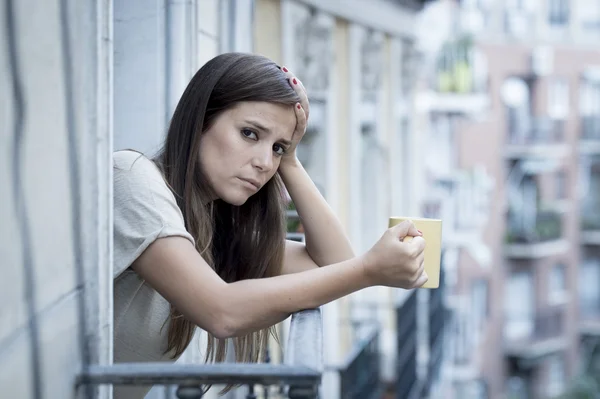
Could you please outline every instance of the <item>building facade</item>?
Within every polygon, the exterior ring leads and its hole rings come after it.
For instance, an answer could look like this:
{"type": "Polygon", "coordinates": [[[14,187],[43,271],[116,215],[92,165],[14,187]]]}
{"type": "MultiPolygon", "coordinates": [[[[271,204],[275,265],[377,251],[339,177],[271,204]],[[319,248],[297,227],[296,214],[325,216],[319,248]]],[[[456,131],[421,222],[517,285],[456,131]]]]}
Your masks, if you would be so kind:
{"type": "Polygon", "coordinates": [[[599,110],[598,85],[600,10],[596,2],[554,0],[521,2],[480,1],[442,2],[436,5],[451,19],[452,34],[429,61],[422,97],[424,126],[434,140],[428,139],[426,173],[431,188],[448,194],[441,208],[447,210],[445,240],[455,263],[446,270],[454,276],[448,278],[448,304],[453,311],[446,371],[449,391],[457,398],[534,398],[554,397],[564,392],[585,370],[598,339],[600,314],[597,221],[600,210],[597,200],[598,127],[595,121],[599,110]]]}

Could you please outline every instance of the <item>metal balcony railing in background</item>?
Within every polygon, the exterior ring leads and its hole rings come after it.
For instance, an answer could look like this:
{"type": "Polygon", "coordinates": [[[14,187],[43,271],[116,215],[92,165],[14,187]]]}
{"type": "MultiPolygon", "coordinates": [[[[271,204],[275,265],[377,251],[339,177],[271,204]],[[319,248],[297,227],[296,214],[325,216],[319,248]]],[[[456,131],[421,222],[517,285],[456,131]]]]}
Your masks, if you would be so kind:
{"type": "Polygon", "coordinates": [[[397,366],[396,399],[404,399],[414,397],[420,397],[421,384],[418,379],[417,370],[417,335],[418,333],[416,315],[417,317],[417,293],[413,291],[402,305],[397,308],[397,366]]]}
{"type": "Polygon", "coordinates": [[[157,363],[121,363],[107,366],[97,365],[89,365],[77,379],[77,387],[105,385],[177,385],[176,396],[180,399],[201,399],[204,393],[203,385],[214,384],[225,384],[248,385],[249,389],[248,399],[255,399],[254,385],[271,386],[285,386],[286,396],[291,399],[317,399],[323,370],[322,319],[320,309],[312,309],[299,312],[292,315],[287,346],[284,356],[284,365],[270,364],[225,363],[204,365],[157,363]]]}
{"type": "Polygon", "coordinates": [[[481,93],[486,93],[488,88],[487,75],[487,70],[483,70],[481,65],[476,62],[476,54],[478,51],[470,37],[466,36],[456,40],[446,42],[443,46],[437,58],[435,67],[430,79],[430,85],[436,92],[444,94],[458,94],[463,95],[481,93]]]}
{"type": "MultiPolygon", "coordinates": [[[[582,230],[587,231],[600,231],[600,209],[595,209],[591,207],[585,207],[584,205],[583,210],[581,217],[581,226],[582,230]]],[[[600,195],[598,194],[590,194],[593,195],[600,195]]]]}
{"type": "MultiPolygon", "coordinates": [[[[552,340],[561,338],[564,333],[564,316],[565,312],[564,308],[560,306],[540,310],[536,313],[533,319],[533,324],[530,333],[526,336],[515,338],[505,337],[505,343],[507,348],[511,355],[530,357],[532,351],[538,353],[539,351],[536,347],[536,345],[552,340]]],[[[553,347],[548,349],[553,350],[553,347]]]]}
{"type": "Polygon", "coordinates": [[[508,141],[508,145],[539,145],[558,144],[564,141],[564,125],[562,121],[557,120],[546,117],[533,117],[527,124],[511,114],[509,110],[509,117],[508,124],[509,128],[508,141]]]}
{"type": "Polygon", "coordinates": [[[600,115],[593,116],[587,116],[581,118],[581,136],[580,136],[582,140],[600,140],[600,115]]]}
{"type": "Polygon", "coordinates": [[[444,339],[444,334],[449,318],[450,314],[445,305],[444,297],[445,293],[445,284],[444,257],[442,255],[442,266],[440,272],[440,283],[439,288],[430,291],[429,304],[429,343],[430,353],[428,381],[433,382],[437,380],[441,369],[444,339]]]}
{"type": "Polygon", "coordinates": [[[535,218],[535,222],[530,225],[523,225],[520,221],[522,216],[514,214],[512,210],[509,213],[509,221],[506,234],[506,244],[532,244],[561,239],[562,235],[562,215],[558,212],[549,210],[547,211],[537,211],[535,218]]]}
{"type": "Polygon", "coordinates": [[[340,377],[340,386],[341,398],[346,399],[377,399],[381,398],[383,388],[380,379],[380,363],[379,338],[380,328],[376,325],[372,325],[370,329],[362,339],[358,339],[353,348],[343,363],[338,369],[340,377]]]}

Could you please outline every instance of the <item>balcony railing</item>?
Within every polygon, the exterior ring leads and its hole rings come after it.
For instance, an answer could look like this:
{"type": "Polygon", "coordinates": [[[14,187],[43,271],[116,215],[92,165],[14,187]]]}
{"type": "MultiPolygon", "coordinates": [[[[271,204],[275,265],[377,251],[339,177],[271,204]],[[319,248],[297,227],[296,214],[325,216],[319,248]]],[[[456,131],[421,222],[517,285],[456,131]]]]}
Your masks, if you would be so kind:
{"type": "Polygon", "coordinates": [[[579,301],[580,321],[580,332],[585,335],[600,337],[600,297],[586,296],[588,297],[581,297],[579,301]]]}
{"type": "Polygon", "coordinates": [[[373,326],[363,339],[359,339],[342,365],[338,370],[340,375],[340,386],[341,398],[346,399],[380,399],[382,392],[382,387],[380,379],[379,329],[378,327],[373,326]]]}
{"type": "Polygon", "coordinates": [[[443,267],[440,272],[440,288],[430,291],[429,306],[429,340],[430,354],[428,382],[432,383],[438,378],[441,366],[444,340],[444,332],[448,324],[449,312],[444,303],[445,279],[445,273],[443,267]]]}
{"type": "Polygon", "coordinates": [[[509,118],[509,126],[508,145],[539,145],[558,144],[563,142],[563,124],[559,121],[544,117],[536,117],[531,120],[531,125],[528,129],[518,124],[516,119],[512,118],[509,118]]]}
{"type": "Polygon", "coordinates": [[[396,399],[403,399],[417,397],[421,397],[420,393],[422,389],[422,385],[417,376],[417,335],[418,331],[416,318],[417,310],[417,295],[414,291],[401,306],[397,310],[397,346],[398,350],[397,365],[397,376],[396,399]]]}
{"type": "Polygon", "coordinates": [[[315,399],[319,397],[319,388],[323,369],[322,328],[321,312],[318,308],[295,313],[292,317],[283,365],[259,364],[225,363],[205,365],[152,363],[122,363],[105,366],[95,365],[87,366],[77,380],[77,387],[105,385],[177,385],[176,397],[182,399],[201,399],[204,393],[203,385],[214,384],[249,385],[248,399],[257,397],[253,394],[254,385],[270,386],[284,386],[289,399],[315,399]]]}
{"type": "Polygon", "coordinates": [[[588,211],[584,210],[581,219],[581,224],[582,230],[587,231],[600,231],[600,209],[589,209],[588,211]]]}
{"type": "Polygon", "coordinates": [[[506,244],[532,244],[550,241],[560,239],[562,235],[562,217],[560,213],[553,211],[538,211],[535,216],[535,222],[530,225],[526,225],[519,223],[523,216],[510,212],[509,215],[509,224],[507,229],[506,244]]]}
{"type": "Polygon", "coordinates": [[[532,321],[532,327],[529,334],[525,336],[517,338],[505,337],[505,350],[509,356],[533,360],[548,353],[560,350],[567,344],[564,339],[564,308],[558,306],[542,310],[537,312],[532,321]]]}

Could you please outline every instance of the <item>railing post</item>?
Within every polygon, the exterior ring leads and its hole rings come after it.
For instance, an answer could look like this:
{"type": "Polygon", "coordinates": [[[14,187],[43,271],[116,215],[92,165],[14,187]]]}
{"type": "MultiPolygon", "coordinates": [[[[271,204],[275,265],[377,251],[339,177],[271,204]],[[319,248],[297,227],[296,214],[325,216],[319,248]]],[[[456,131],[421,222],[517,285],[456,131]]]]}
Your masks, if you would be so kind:
{"type": "Polygon", "coordinates": [[[254,392],[254,386],[253,384],[249,384],[248,387],[248,393],[246,397],[246,399],[257,399],[257,397],[255,393],[254,392]]]}
{"type": "MultiPolygon", "coordinates": [[[[303,366],[322,373],[323,371],[323,347],[322,324],[321,313],[320,309],[312,309],[295,313],[292,317],[288,340],[288,346],[286,350],[285,364],[297,366],[303,366]]],[[[307,385],[294,385],[289,386],[288,395],[289,399],[317,399],[319,395],[319,384],[307,385]]]]}
{"type": "Polygon", "coordinates": [[[204,392],[202,386],[191,386],[181,385],[177,387],[176,395],[178,399],[202,399],[204,392]]]}

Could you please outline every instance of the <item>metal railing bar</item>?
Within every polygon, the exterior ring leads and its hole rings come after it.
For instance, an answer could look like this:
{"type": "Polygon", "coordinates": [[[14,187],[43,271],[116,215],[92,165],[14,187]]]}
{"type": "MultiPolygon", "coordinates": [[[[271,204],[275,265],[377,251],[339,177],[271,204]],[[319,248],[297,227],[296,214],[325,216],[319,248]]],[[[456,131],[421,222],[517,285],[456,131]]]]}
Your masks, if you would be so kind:
{"type": "Polygon", "coordinates": [[[321,371],[315,370],[302,366],[255,364],[225,363],[210,365],[157,363],[121,363],[110,365],[95,365],[89,366],[88,371],[78,377],[77,385],[102,385],[106,384],[119,385],[168,385],[172,384],[189,385],[216,384],[255,384],[274,385],[279,384],[312,385],[320,383],[321,379],[321,371]]]}

